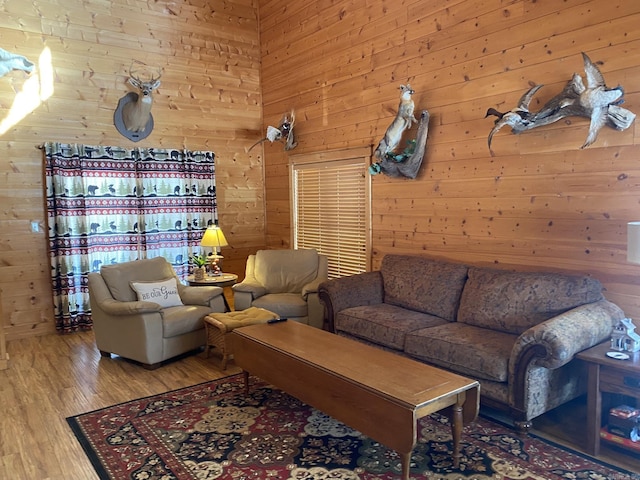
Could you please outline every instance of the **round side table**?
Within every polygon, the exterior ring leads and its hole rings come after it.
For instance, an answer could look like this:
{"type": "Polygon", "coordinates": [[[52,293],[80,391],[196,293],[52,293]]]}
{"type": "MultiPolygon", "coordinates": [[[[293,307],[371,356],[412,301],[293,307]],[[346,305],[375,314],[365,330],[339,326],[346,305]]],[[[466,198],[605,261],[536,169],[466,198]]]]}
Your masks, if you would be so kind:
{"type": "MultiPolygon", "coordinates": [[[[229,273],[222,273],[222,274],[213,276],[211,275],[206,275],[202,280],[196,280],[194,275],[189,275],[186,280],[190,286],[207,286],[230,287],[237,283],[238,275],[229,273]]],[[[230,307],[226,298],[223,293],[223,295],[226,311],[231,311],[230,307]]]]}
{"type": "Polygon", "coordinates": [[[190,286],[215,286],[226,287],[234,285],[237,281],[239,275],[228,273],[224,273],[215,276],[205,275],[204,279],[198,280],[195,279],[194,275],[190,275],[186,278],[190,286]]]}

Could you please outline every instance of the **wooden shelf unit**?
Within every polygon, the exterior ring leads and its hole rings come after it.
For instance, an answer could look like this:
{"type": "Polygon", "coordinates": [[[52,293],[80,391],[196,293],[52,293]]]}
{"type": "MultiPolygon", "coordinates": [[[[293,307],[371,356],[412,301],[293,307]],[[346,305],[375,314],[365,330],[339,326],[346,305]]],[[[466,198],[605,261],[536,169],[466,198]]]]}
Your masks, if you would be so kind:
{"type": "Polygon", "coordinates": [[[604,441],[622,448],[630,450],[633,452],[640,453],[640,442],[634,442],[628,438],[620,437],[622,436],[615,435],[609,432],[606,427],[602,427],[600,431],[600,437],[601,441],[604,441]]]}
{"type": "MultiPolygon", "coordinates": [[[[640,352],[630,354],[630,359],[620,360],[610,358],[605,354],[612,349],[608,341],[577,354],[577,358],[588,363],[587,434],[587,441],[586,450],[589,454],[597,456],[600,450],[601,432],[603,426],[603,394],[614,394],[630,396],[640,402],[640,352]]],[[[621,445],[617,441],[615,445],[621,445]]]]}

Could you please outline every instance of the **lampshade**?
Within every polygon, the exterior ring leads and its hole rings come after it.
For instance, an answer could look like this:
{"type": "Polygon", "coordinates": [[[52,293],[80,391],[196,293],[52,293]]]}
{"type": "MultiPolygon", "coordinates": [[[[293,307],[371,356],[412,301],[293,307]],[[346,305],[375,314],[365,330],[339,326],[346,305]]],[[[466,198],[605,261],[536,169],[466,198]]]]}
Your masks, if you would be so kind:
{"type": "Polygon", "coordinates": [[[637,222],[629,222],[627,226],[627,261],[633,263],[640,263],[640,222],[636,221],[637,222]]]}
{"type": "Polygon", "coordinates": [[[228,246],[228,243],[221,229],[216,225],[212,225],[207,228],[201,240],[200,245],[204,247],[212,247],[217,248],[221,247],[228,246]]]}

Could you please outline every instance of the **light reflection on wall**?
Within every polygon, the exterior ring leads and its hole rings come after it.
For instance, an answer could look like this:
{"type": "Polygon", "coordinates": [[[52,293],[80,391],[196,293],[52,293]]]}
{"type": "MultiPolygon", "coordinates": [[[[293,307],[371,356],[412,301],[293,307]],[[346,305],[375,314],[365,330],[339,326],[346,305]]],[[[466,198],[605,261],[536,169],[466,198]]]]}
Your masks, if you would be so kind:
{"type": "Polygon", "coordinates": [[[39,57],[38,67],[35,73],[24,82],[22,90],[16,94],[14,101],[7,115],[0,123],[0,135],[6,133],[10,128],[18,123],[27,115],[35,110],[41,103],[49,98],[53,93],[53,73],[51,52],[49,48],[45,47],[39,57]]]}

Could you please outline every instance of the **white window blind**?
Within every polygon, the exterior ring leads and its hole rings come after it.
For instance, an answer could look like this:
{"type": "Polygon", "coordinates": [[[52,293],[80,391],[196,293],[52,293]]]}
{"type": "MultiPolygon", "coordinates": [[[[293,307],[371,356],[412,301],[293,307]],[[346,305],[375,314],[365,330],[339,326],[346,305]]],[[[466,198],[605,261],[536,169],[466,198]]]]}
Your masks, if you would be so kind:
{"type": "Polygon", "coordinates": [[[329,279],[368,271],[370,254],[370,178],[367,172],[370,153],[369,149],[354,149],[313,155],[297,156],[292,159],[291,169],[293,209],[293,248],[312,248],[328,257],[329,271],[329,279]]]}

